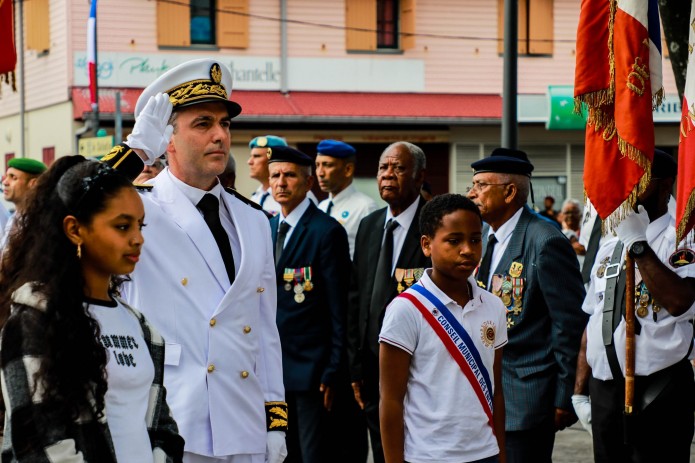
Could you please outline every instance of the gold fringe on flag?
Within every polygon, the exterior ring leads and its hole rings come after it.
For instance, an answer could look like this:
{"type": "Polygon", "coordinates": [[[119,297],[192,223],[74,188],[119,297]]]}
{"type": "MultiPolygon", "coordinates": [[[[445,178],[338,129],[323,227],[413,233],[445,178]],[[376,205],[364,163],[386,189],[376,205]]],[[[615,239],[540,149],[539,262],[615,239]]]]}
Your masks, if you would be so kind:
{"type": "Polygon", "coordinates": [[[695,189],[690,194],[687,201],[683,217],[680,223],[677,224],[676,235],[676,243],[679,243],[685,239],[685,234],[686,228],[690,220],[695,209],[695,189]]]}
{"type": "MultiPolygon", "coordinates": [[[[11,71],[7,73],[0,74],[0,83],[5,83],[11,86],[13,92],[17,92],[16,85],[16,75],[14,71],[11,71]]],[[[0,96],[2,96],[1,87],[0,88],[0,96]]]]}

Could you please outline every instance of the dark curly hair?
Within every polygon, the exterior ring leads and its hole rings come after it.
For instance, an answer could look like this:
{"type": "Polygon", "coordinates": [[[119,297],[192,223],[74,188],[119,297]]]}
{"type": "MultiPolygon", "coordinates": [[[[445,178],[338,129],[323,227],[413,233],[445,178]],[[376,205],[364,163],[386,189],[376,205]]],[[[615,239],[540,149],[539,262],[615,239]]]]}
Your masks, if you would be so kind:
{"type": "Polygon", "coordinates": [[[458,210],[467,210],[472,212],[480,219],[482,225],[482,216],[477,206],[468,198],[459,194],[444,194],[436,196],[425,204],[422,209],[420,214],[419,223],[420,233],[429,237],[434,237],[435,233],[442,225],[443,217],[458,210]]]}
{"type": "Polygon", "coordinates": [[[59,404],[59,413],[74,420],[84,411],[92,396],[96,401],[98,415],[102,415],[107,384],[106,371],[107,353],[99,341],[100,329],[97,321],[90,316],[84,303],[85,282],[75,247],[69,240],[63,230],[63,218],[73,214],[82,224],[89,224],[95,215],[104,210],[107,201],[125,188],[134,188],[128,179],[105,164],[78,156],[66,156],[59,159],[39,177],[34,189],[30,192],[25,212],[15,218],[15,222],[2,255],[0,278],[0,326],[4,327],[9,317],[12,293],[25,283],[32,282],[35,290],[44,294],[47,300],[45,333],[48,356],[43,361],[36,375],[36,384],[42,384],[47,399],[59,404]]]}

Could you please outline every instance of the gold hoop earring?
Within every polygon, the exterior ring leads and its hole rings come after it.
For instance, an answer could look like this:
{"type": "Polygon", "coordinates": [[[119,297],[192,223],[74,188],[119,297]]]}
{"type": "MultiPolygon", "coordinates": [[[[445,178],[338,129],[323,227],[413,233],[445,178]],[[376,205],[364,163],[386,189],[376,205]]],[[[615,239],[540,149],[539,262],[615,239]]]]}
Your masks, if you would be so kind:
{"type": "Polygon", "coordinates": [[[77,246],[77,255],[78,259],[81,259],[82,254],[81,249],[81,243],[78,243],[77,246]]]}

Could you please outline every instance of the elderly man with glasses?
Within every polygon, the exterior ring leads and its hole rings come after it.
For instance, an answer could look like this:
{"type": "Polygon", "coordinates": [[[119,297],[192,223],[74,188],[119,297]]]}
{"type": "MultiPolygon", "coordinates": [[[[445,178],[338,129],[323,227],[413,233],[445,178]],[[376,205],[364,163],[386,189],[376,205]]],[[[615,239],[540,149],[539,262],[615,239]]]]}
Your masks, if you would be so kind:
{"type": "Polygon", "coordinates": [[[576,364],[583,329],[587,318],[581,308],[585,293],[577,259],[569,242],[559,229],[533,212],[526,204],[530,190],[530,178],[533,167],[523,151],[498,148],[489,156],[473,163],[474,177],[467,196],[480,208],[483,219],[489,226],[484,254],[477,277],[480,285],[499,297],[507,308],[508,345],[504,347],[502,376],[506,414],[506,453],[508,462],[551,462],[555,433],[578,421],[572,405],[576,364]]]}

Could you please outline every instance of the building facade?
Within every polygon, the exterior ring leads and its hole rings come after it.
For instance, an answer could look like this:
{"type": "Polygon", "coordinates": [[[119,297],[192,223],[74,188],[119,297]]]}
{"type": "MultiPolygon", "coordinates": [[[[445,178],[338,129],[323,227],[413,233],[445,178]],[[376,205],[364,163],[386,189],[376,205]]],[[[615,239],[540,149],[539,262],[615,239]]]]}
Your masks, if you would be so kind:
{"type": "MultiPolygon", "coordinates": [[[[164,71],[189,59],[214,56],[229,65],[234,75],[233,99],[241,104],[244,112],[232,123],[233,153],[237,161],[237,189],[249,195],[257,186],[247,172],[248,140],[258,135],[274,133],[313,156],[319,140],[332,137],[353,144],[358,150],[357,187],[378,198],[374,180],[379,154],[392,141],[409,140],[423,147],[428,157],[428,179],[435,193],[464,192],[472,177],[470,163],[500,144],[503,73],[503,0],[100,0],[97,13],[99,127],[118,140],[132,129],[134,105],[143,88],[164,71]]],[[[3,83],[0,98],[0,152],[6,161],[13,156],[29,156],[50,162],[56,157],[77,152],[79,137],[94,137],[94,131],[84,128],[91,115],[86,58],[89,2],[82,0],[34,0],[23,2],[20,19],[19,0],[15,0],[16,23],[23,32],[23,77],[18,66],[18,82],[23,82],[23,91],[14,92],[3,83]]],[[[545,196],[582,198],[583,187],[584,129],[551,130],[553,119],[569,115],[574,77],[575,44],[580,2],[573,0],[519,0],[518,119],[519,148],[526,150],[536,167],[533,182],[537,206],[545,196]],[[561,114],[550,115],[552,92],[559,93],[552,100],[561,114]]],[[[667,103],[655,112],[657,145],[669,149],[677,146],[680,106],[668,57],[663,64],[667,103]]],[[[100,145],[82,146],[89,155],[100,145]]]]}

